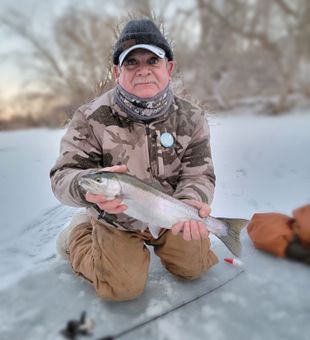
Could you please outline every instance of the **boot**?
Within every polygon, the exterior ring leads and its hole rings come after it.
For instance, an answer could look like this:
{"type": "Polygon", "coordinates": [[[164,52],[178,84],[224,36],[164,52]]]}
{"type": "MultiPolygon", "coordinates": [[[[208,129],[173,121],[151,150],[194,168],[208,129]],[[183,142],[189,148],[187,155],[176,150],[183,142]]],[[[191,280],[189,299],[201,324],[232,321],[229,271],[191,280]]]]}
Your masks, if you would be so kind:
{"type": "Polygon", "coordinates": [[[72,230],[76,227],[81,224],[87,223],[91,223],[91,220],[89,216],[83,211],[82,211],[75,214],[72,219],[68,226],[63,229],[59,234],[56,241],[56,249],[58,254],[63,258],[68,260],[69,258],[69,237],[72,230]]]}

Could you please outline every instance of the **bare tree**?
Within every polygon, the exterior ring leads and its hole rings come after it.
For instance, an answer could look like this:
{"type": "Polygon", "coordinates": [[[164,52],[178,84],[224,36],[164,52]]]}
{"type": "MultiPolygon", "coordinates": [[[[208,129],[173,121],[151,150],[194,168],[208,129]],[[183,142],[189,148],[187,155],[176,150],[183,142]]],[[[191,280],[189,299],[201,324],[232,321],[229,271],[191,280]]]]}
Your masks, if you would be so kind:
{"type": "Polygon", "coordinates": [[[72,109],[91,99],[96,95],[96,87],[100,86],[101,91],[111,88],[113,83],[111,71],[111,49],[113,37],[113,28],[115,24],[115,18],[101,16],[97,13],[86,10],[75,10],[70,8],[55,21],[52,36],[47,39],[41,36],[26,24],[26,18],[18,13],[12,13],[0,17],[0,21],[28,43],[32,51],[27,60],[36,77],[37,87],[36,93],[41,92],[42,96],[57,98],[58,102],[68,105],[72,109]]]}
{"type": "Polygon", "coordinates": [[[192,11],[198,11],[199,15],[201,31],[201,38],[196,55],[200,56],[200,64],[197,68],[197,75],[194,82],[207,93],[214,96],[220,106],[227,106],[227,101],[223,100],[223,89],[224,87],[229,99],[240,96],[268,93],[267,89],[276,89],[273,94],[278,94],[278,99],[274,106],[274,112],[283,111],[287,106],[288,95],[292,92],[296,83],[296,75],[300,66],[300,61],[307,53],[310,39],[309,30],[309,3],[305,0],[299,0],[293,6],[285,0],[258,0],[249,2],[242,0],[224,0],[220,1],[206,0],[196,0],[196,6],[192,11]]]}
{"type": "Polygon", "coordinates": [[[310,70],[310,2],[306,0],[193,0],[184,6],[176,0],[168,3],[163,0],[130,1],[115,0],[115,7],[119,9],[118,14],[99,13],[97,8],[69,8],[53,22],[51,35],[48,39],[32,28],[28,19],[23,16],[21,12],[10,12],[0,15],[0,22],[25,41],[31,49],[31,53],[22,59],[32,71],[31,88],[23,100],[38,101],[38,107],[32,103],[31,109],[45,112],[50,108],[51,115],[58,115],[62,119],[64,111],[70,113],[77,107],[110,88],[114,85],[111,71],[112,47],[125,22],[129,19],[147,17],[152,19],[158,24],[173,46],[177,69],[173,84],[178,93],[185,95],[192,93],[202,105],[211,103],[220,108],[228,108],[243,97],[260,96],[269,97],[276,96],[276,101],[272,101],[272,108],[275,113],[285,110],[289,104],[289,95],[296,90],[310,96],[310,83],[305,76],[305,70],[310,70]]]}
{"type": "Polygon", "coordinates": [[[150,1],[151,0],[128,0],[130,1],[123,0],[122,2],[124,7],[126,7],[128,12],[135,13],[135,15],[152,18],[153,14],[152,5],[150,1]]]}

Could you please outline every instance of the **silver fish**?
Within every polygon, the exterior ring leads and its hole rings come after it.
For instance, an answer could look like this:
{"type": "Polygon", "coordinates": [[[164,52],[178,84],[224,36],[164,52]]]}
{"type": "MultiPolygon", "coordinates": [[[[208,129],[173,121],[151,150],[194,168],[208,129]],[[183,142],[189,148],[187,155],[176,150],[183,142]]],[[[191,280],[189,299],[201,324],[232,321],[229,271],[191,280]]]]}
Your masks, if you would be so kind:
{"type": "Polygon", "coordinates": [[[202,222],[206,225],[207,229],[219,238],[235,256],[240,256],[241,251],[240,234],[241,229],[248,223],[249,220],[232,218],[216,218],[209,216],[206,218],[201,218],[198,214],[198,210],[195,208],[158,190],[135,177],[128,174],[124,174],[105,171],[99,171],[82,176],[79,181],[79,185],[85,190],[94,194],[100,194],[109,200],[119,196],[128,207],[123,213],[146,224],[154,237],[158,236],[160,228],[170,229],[176,223],[180,221],[193,220],[197,220],[202,222]]]}

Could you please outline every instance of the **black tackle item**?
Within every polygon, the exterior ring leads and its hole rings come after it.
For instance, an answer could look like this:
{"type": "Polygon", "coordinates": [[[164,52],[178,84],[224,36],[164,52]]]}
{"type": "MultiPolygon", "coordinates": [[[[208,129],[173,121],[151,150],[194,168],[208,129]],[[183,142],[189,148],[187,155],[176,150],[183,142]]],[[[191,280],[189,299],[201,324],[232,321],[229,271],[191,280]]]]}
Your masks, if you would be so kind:
{"type": "Polygon", "coordinates": [[[310,264],[310,247],[305,247],[301,242],[300,237],[296,234],[295,234],[292,240],[288,245],[286,249],[286,256],[291,259],[308,264],[309,266],[310,264]]]}
{"type": "Polygon", "coordinates": [[[81,314],[81,315],[79,320],[69,320],[67,323],[66,328],[60,331],[61,334],[67,339],[75,340],[76,339],[78,335],[82,335],[86,336],[91,335],[90,331],[94,326],[94,321],[86,318],[86,313],[84,310],[81,314]]]}

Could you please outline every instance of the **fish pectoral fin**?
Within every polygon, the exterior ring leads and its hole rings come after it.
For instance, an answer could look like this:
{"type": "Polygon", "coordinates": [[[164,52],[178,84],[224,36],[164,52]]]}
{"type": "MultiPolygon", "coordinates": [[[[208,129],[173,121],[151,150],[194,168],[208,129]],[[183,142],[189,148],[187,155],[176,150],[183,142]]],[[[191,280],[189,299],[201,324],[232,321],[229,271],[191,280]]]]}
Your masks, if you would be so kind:
{"type": "Polygon", "coordinates": [[[157,226],[149,226],[149,230],[152,236],[157,239],[160,231],[161,229],[161,227],[157,226]]]}

